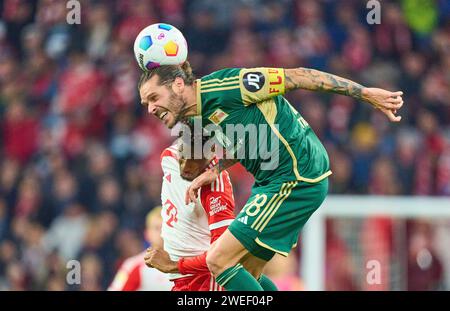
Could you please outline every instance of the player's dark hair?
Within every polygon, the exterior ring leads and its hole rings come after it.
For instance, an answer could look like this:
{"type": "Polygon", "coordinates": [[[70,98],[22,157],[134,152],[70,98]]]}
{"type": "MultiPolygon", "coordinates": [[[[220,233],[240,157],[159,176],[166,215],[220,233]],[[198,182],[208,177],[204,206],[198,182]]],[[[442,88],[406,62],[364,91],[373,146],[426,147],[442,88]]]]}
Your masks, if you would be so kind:
{"type": "Polygon", "coordinates": [[[138,83],[138,89],[140,89],[142,85],[150,79],[155,75],[159,77],[159,81],[161,85],[167,85],[173,83],[177,77],[181,77],[186,85],[192,85],[195,80],[195,76],[193,74],[192,69],[189,62],[185,61],[182,65],[164,65],[154,68],[142,73],[140,79],[138,83]]]}

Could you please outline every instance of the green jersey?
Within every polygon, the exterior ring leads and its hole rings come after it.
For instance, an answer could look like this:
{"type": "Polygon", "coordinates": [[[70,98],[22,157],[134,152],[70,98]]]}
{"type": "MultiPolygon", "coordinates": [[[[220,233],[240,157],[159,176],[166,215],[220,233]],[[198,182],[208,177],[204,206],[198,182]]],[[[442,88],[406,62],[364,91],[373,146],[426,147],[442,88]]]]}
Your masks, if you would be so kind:
{"type": "Polygon", "coordinates": [[[325,149],[308,124],[283,96],[285,90],[284,83],[285,77],[283,69],[267,68],[260,68],[244,69],[234,68],[220,70],[197,80],[196,84],[197,98],[197,115],[201,116],[203,127],[216,128],[215,136],[225,149],[228,157],[233,154],[240,162],[255,178],[256,185],[264,185],[273,182],[281,182],[297,180],[312,183],[318,182],[331,174],[328,156],[325,149]]]}

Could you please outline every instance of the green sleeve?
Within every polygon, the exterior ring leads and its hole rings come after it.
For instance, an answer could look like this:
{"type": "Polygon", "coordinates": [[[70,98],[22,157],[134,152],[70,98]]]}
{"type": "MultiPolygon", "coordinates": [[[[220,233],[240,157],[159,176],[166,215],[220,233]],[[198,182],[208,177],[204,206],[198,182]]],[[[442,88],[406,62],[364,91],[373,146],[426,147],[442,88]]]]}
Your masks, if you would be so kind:
{"type": "Polygon", "coordinates": [[[252,68],[248,69],[234,68],[217,71],[200,79],[199,92],[203,102],[220,102],[223,107],[241,107],[267,100],[276,96],[283,94],[285,90],[284,83],[285,78],[283,69],[269,68],[252,68]]]}

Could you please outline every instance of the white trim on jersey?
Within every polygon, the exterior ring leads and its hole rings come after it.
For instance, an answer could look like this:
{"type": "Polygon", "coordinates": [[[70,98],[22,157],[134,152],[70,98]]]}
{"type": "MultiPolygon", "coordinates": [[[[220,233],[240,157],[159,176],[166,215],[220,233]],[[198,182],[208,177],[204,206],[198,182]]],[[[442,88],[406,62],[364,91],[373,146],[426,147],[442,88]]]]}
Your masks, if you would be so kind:
{"type": "Polygon", "coordinates": [[[224,192],[224,186],[223,175],[221,172],[219,176],[220,178],[220,191],[223,192],[224,192]]]}
{"type": "Polygon", "coordinates": [[[231,193],[233,201],[235,200],[234,197],[234,191],[232,189],[230,175],[227,173],[226,175],[228,184],[231,186],[231,193]]]}
{"type": "Polygon", "coordinates": [[[218,178],[212,182],[211,185],[211,192],[219,191],[218,190],[218,184],[219,180],[218,178]]]}
{"type": "Polygon", "coordinates": [[[233,221],[235,219],[226,219],[209,225],[209,229],[212,230],[214,230],[220,228],[224,226],[226,226],[230,225],[233,221]]]}
{"type": "MultiPolygon", "coordinates": [[[[216,180],[211,183],[211,191],[214,192],[214,191],[219,192],[225,192],[225,184],[223,178],[223,173],[220,173],[216,180]]],[[[228,181],[231,183],[231,182],[229,179],[228,181]]]]}
{"type": "Polygon", "coordinates": [[[209,164],[208,167],[209,168],[211,169],[212,168],[218,164],[218,160],[217,158],[213,158],[209,164]]]}
{"type": "Polygon", "coordinates": [[[220,286],[216,281],[216,280],[212,274],[211,273],[210,282],[210,287],[209,291],[223,291],[223,287],[220,286]]]}

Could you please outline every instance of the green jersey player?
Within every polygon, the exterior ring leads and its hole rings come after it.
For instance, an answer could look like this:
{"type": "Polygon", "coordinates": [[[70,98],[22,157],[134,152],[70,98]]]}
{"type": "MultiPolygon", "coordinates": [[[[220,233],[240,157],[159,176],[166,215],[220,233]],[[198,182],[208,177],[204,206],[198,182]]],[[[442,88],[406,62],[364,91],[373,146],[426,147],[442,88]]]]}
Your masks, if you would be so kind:
{"type": "Polygon", "coordinates": [[[283,96],[286,92],[297,89],[331,92],[346,95],[368,103],[380,110],[393,122],[399,122],[401,117],[396,115],[398,109],[403,106],[402,92],[393,92],[376,88],[366,88],[352,81],[330,74],[307,68],[282,69],[276,68],[224,69],[196,80],[187,61],[181,66],[162,66],[143,73],[139,83],[139,90],[142,104],[147,106],[148,112],[156,116],[171,129],[178,121],[195,116],[200,118],[204,127],[213,126],[217,127],[216,136],[225,148],[225,152],[233,158],[221,159],[216,166],[197,177],[192,183],[186,194],[186,202],[194,201],[201,186],[209,184],[216,179],[220,171],[239,161],[256,179],[247,203],[225,233],[213,244],[207,255],[207,264],[219,284],[229,290],[263,290],[255,278],[243,268],[240,262],[252,256],[256,271],[262,271],[265,264],[276,253],[286,256],[296,244],[300,231],[311,215],[321,205],[327,194],[330,171],[329,160],[325,149],[308,124],[283,96]],[[264,145],[270,152],[270,159],[257,149],[264,145]],[[249,131],[228,131],[239,125],[249,131]]]}

